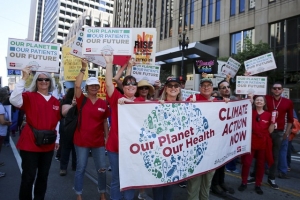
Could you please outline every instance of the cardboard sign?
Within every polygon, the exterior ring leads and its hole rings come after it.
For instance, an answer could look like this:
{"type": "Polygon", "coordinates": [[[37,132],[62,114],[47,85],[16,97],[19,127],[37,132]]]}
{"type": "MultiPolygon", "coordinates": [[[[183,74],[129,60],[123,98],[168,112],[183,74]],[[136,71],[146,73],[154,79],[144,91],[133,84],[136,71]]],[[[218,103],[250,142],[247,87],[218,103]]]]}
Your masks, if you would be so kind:
{"type": "Polygon", "coordinates": [[[186,101],[187,98],[194,94],[200,94],[200,92],[198,91],[191,90],[181,89],[182,97],[182,101],[186,101]]]}
{"type": "Polygon", "coordinates": [[[131,75],[135,77],[137,82],[138,82],[141,80],[147,80],[150,84],[154,85],[155,81],[159,80],[160,74],[160,66],[158,65],[137,65],[132,67],[131,75]]]}
{"type": "Polygon", "coordinates": [[[267,77],[251,76],[237,76],[236,79],[236,94],[247,94],[262,95],[266,95],[267,87],[267,77]]]}
{"type": "MultiPolygon", "coordinates": [[[[64,80],[67,81],[75,81],[79,73],[82,66],[81,59],[81,58],[73,56],[70,52],[71,48],[69,47],[64,47],[66,46],[62,47],[62,63],[64,75],[64,80]]],[[[86,80],[88,77],[88,70],[86,70],[84,75],[83,80],[86,80]]]]}
{"type": "Polygon", "coordinates": [[[248,73],[249,71],[251,76],[252,75],[278,68],[276,66],[276,65],[273,54],[272,52],[260,56],[256,57],[252,59],[248,60],[244,62],[245,68],[248,73]]]}
{"type": "Polygon", "coordinates": [[[59,69],[59,63],[60,45],[52,43],[47,43],[17,39],[8,38],[7,63],[7,69],[21,70],[27,66],[31,66],[31,71],[38,71],[51,72],[58,73],[59,69]]]}
{"type": "Polygon", "coordinates": [[[84,29],[84,33],[82,47],[82,54],[87,55],[100,55],[104,54],[123,55],[132,56],[132,30],[129,28],[116,28],[94,27],[87,27],[84,29]]]}
{"type": "Polygon", "coordinates": [[[281,96],[289,99],[290,95],[290,89],[288,88],[283,88],[283,92],[282,92],[281,96]]]}
{"type": "Polygon", "coordinates": [[[156,43],[156,28],[134,28],[132,29],[133,47],[133,53],[135,60],[136,64],[155,64],[156,43]]]}
{"type": "Polygon", "coordinates": [[[219,167],[238,156],[242,155],[251,151],[251,132],[252,110],[251,102],[247,99],[228,103],[222,102],[171,103],[165,102],[165,104],[149,103],[140,104],[136,103],[122,105],[118,105],[119,141],[119,160],[120,184],[121,190],[162,186],[175,184],[180,182],[184,179],[197,176],[219,167]]]}
{"type": "Polygon", "coordinates": [[[204,59],[198,59],[194,61],[194,63],[195,73],[198,74],[206,73],[207,74],[216,74],[218,71],[218,64],[216,59],[202,60],[204,59]]]}
{"type": "Polygon", "coordinates": [[[76,35],[76,37],[74,43],[72,45],[70,53],[71,54],[77,57],[82,58],[86,58],[88,61],[105,68],[106,66],[106,62],[103,56],[97,55],[83,55],[82,52],[82,47],[84,31],[80,30],[79,30],[76,35]]]}
{"type": "Polygon", "coordinates": [[[229,58],[225,65],[221,70],[221,72],[225,75],[230,75],[232,79],[234,76],[235,78],[235,76],[239,69],[241,65],[242,64],[232,58],[230,56],[229,58]]]}

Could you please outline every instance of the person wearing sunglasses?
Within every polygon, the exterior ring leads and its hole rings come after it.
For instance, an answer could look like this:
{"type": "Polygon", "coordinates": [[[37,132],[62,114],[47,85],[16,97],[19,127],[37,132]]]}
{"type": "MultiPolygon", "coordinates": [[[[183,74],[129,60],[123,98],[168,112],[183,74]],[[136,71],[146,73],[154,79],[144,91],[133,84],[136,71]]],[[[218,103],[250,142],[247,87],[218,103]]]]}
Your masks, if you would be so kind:
{"type": "Polygon", "coordinates": [[[74,190],[77,195],[77,200],[82,200],[81,196],[83,191],[83,181],[90,150],[94,161],[97,174],[97,183],[98,191],[100,194],[100,200],[106,200],[106,172],[105,149],[105,139],[108,134],[108,123],[107,119],[110,115],[110,112],[107,103],[103,100],[97,97],[97,94],[100,88],[100,83],[96,77],[89,77],[86,81],[85,90],[87,93],[86,97],[81,90],[81,86],[86,69],[87,71],[88,61],[85,59],[81,59],[82,67],[75,81],[75,90],[76,104],[78,111],[81,109],[81,113],[78,117],[78,123],[81,125],[76,128],[73,139],[76,153],[77,161],[74,184],[74,190]]]}
{"type": "Polygon", "coordinates": [[[154,87],[150,84],[149,84],[147,80],[142,80],[138,82],[138,83],[137,91],[135,95],[137,97],[142,97],[146,99],[144,100],[151,100],[153,96],[154,92],[154,87]]]}
{"type": "MultiPolygon", "coordinates": [[[[124,94],[121,94],[115,87],[113,83],[113,73],[112,64],[114,59],[113,55],[104,55],[103,56],[106,62],[106,75],[105,79],[106,85],[106,97],[111,109],[111,126],[107,140],[106,147],[109,160],[111,167],[112,177],[111,182],[110,195],[110,199],[114,200],[123,198],[126,200],[130,200],[134,199],[135,190],[133,189],[126,190],[123,192],[120,191],[119,166],[119,149],[118,145],[119,141],[118,130],[118,104],[123,104],[127,102],[145,101],[145,98],[141,97],[135,97],[137,90],[138,83],[136,81],[135,77],[129,75],[124,77],[122,84],[124,94]]],[[[130,59],[127,64],[127,65],[133,66],[133,60],[130,59]]]]}
{"type": "Polygon", "coordinates": [[[257,159],[256,160],[255,171],[256,171],[255,184],[255,189],[256,193],[262,195],[263,193],[261,186],[262,180],[264,175],[265,167],[265,163],[267,162],[269,166],[273,163],[272,150],[272,145],[270,134],[274,131],[275,125],[271,120],[271,114],[267,110],[265,96],[260,96],[255,96],[253,105],[252,118],[252,132],[251,153],[242,156],[241,158],[242,166],[242,170],[241,174],[242,182],[238,189],[240,191],[244,191],[247,187],[247,180],[253,158],[257,159]]]}
{"type": "Polygon", "coordinates": [[[37,145],[33,131],[34,129],[41,130],[45,130],[49,132],[55,132],[58,123],[61,117],[60,114],[60,103],[56,98],[49,94],[54,88],[54,82],[49,73],[43,72],[36,72],[30,85],[26,92],[23,92],[25,88],[25,83],[28,79],[31,73],[31,67],[29,66],[22,69],[22,79],[16,84],[15,88],[10,97],[11,104],[25,112],[27,123],[23,129],[17,144],[17,147],[20,151],[20,155],[22,159],[22,169],[21,184],[19,192],[19,199],[32,199],[32,193],[34,194],[34,199],[44,199],[47,188],[47,183],[49,171],[51,164],[54,151],[59,148],[58,137],[54,143],[48,144],[37,145]],[[34,191],[32,191],[34,183],[34,191]]]}

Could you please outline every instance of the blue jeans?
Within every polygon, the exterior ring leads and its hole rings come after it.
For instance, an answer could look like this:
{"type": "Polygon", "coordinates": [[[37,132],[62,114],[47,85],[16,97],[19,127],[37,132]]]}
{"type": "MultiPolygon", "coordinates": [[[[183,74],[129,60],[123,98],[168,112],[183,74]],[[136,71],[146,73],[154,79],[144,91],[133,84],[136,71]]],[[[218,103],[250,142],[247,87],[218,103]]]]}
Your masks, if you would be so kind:
{"type": "Polygon", "coordinates": [[[287,164],[287,160],[286,157],[287,159],[288,143],[288,137],[284,140],[282,140],[279,152],[279,156],[278,167],[279,172],[286,174],[287,172],[287,168],[288,168],[287,164]]]}
{"type": "Polygon", "coordinates": [[[288,142],[287,158],[287,164],[288,168],[291,168],[291,161],[292,147],[292,140],[288,142]]]}
{"type": "Polygon", "coordinates": [[[173,188],[172,190],[172,185],[168,185],[168,186],[157,187],[152,189],[153,193],[153,199],[156,200],[172,200],[172,194],[173,188]]]}
{"type": "Polygon", "coordinates": [[[134,189],[127,190],[123,192],[120,191],[120,187],[119,168],[119,155],[120,154],[108,151],[107,150],[107,154],[109,158],[111,169],[112,176],[111,180],[110,199],[113,200],[121,200],[122,198],[122,193],[125,200],[132,200],[134,199],[135,191],[134,189]]]}
{"type": "Polygon", "coordinates": [[[99,193],[105,193],[106,191],[106,170],[105,153],[105,149],[104,147],[92,148],[84,147],[80,147],[76,145],[73,146],[75,146],[77,161],[77,165],[75,174],[74,189],[77,195],[78,194],[82,194],[83,186],[83,181],[86,167],[89,155],[89,151],[91,150],[95,165],[98,176],[98,189],[99,193]]]}
{"type": "Polygon", "coordinates": [[[237,168],[236,169],[236,164],[237,158],[234,159],[228,163],[226,165],[226,169],[231,171],[235,171],[237,168]]]}

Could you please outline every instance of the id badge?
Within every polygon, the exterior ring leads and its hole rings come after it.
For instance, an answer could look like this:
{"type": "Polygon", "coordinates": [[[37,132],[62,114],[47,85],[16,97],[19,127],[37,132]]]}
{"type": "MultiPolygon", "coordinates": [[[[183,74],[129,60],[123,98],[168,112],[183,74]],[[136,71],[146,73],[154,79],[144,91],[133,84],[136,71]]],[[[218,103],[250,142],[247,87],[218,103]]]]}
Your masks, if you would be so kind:
{"type": "Polygon", "coordinates": [[[275,125],[275,128],[273,129],[277,129],[277,123],[273,124],[275,125]]]}

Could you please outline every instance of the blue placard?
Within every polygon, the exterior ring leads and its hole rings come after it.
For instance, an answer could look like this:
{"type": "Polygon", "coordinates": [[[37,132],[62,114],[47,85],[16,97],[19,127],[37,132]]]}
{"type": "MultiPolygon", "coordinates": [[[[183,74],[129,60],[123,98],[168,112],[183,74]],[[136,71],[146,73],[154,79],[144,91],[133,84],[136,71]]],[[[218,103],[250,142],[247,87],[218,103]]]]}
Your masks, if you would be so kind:
{"type": "Polygon", "coordinates": [[[21,70],[8,69],[7,71],[7,75],[10,76],[21,75],[21,70]]]}

